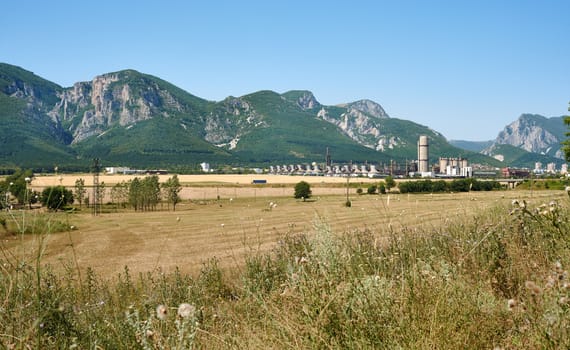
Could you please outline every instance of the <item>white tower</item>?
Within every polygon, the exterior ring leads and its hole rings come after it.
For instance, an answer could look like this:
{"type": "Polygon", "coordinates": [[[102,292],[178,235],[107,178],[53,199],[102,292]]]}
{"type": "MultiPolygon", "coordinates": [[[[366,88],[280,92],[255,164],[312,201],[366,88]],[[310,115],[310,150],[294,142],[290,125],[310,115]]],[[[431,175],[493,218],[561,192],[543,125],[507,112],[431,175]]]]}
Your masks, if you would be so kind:
{"type": "Polygon", "coordinates": [[[418,146],[418,171],[421,173],[426,173],[430,171],[429,168],[429,149],[428,138],[426,135],[422,135],[419,137],[418,146]]]}

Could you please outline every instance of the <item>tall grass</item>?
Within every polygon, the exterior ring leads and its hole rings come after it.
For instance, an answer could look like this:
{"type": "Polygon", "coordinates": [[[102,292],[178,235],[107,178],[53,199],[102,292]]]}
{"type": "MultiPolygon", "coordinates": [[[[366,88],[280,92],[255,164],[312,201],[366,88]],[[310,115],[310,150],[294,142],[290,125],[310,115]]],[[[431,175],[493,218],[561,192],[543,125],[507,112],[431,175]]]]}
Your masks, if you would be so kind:
{"type": "Polygon", "coordinates": [[[430,228],[377,229],[333,232],[324,220],[316,218],[314,229],[302,234],[286,233],[270,253],[251,250],[236,275],[220,268],[216,259],[204,262],[200,273],[194,277],[177,271],[165,273],[158,269],[133,276],[127,267],[114,279],[103,279],[92,270],[78,271],[72,261],[63,273],[41,264],[40,252],[35,265],[27,263],[3,249],[0,284],[0,348],[163,349],[268,349],[369,349],[545,348],[570,348],[570,284],[568,276],[570,234],[569,211],[565,203],[551,202],[534,207],[523,201],[514,201],[510,207],[500,206],[430,228]]]}

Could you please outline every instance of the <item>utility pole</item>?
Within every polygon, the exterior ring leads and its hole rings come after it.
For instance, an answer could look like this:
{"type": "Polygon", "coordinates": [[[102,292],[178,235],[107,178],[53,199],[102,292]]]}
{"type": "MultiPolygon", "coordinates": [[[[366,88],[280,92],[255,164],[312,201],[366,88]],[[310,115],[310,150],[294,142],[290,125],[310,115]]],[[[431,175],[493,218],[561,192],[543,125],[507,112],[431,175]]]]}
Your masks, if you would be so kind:
{"type": "Polygon", "coordinates": [[[93,158],[93,194],[92,211],[92,215],[97,216],[100,212],[99,189],[99,175],[100,169],[99,158],[95,158],[94,160],[93,158]]]}

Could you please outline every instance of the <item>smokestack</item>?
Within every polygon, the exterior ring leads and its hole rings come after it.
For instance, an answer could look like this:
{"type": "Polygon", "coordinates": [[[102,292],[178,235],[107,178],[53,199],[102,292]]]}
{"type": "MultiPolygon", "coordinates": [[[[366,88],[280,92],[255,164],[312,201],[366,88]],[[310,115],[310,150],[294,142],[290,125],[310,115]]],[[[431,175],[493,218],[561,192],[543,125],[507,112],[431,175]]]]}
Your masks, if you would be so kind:
{"type": "Polygon", "coordinates": [[[426,135],[422,135],[419,137],[418,146],[418,171],[421,173],[425,173],[429,172],[429,149],[428,138],[426,135]]]}

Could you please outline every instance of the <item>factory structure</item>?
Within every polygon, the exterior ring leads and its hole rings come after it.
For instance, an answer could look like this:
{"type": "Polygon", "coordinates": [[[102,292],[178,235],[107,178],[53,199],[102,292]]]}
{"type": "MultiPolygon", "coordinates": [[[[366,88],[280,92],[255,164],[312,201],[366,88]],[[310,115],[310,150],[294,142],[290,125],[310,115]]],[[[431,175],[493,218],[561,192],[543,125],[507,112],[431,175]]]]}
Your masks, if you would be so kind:
{"type": "Polygon", "coordinates": [[[317,176],[365,176],[373,178],[378,177],[392,176],[405,177],[409,176],[414,177],[473,177],[473,172],[472,167],[470,167],[466,158],[459,157],[455,158],[445,157],[440,157],[438,163],[434,164],[430,164],[429,157],[429,140],[427,135],[420,135],[417,145],[417,160],[406,161],[405,164],[399,164],[393,161],[387,163],[371,164],[367,163],[363,164],[334,164],[331,159],[331,155],[327,147],[324,163],[313,162],[310,164],[293,164],[271,165],[268,170],[268,174],[294,175],[317,176]]]}
{"type": "Polygon", "coordinates": [[[439,163],[430,167],[429,160],[429,140],[427,135],[420,135],[417,146],[418,164],[418,172],[421,177],[473,177],[473,169],[470,167],[466,158],[458,157],[439,157],[439,163]]]}

